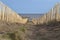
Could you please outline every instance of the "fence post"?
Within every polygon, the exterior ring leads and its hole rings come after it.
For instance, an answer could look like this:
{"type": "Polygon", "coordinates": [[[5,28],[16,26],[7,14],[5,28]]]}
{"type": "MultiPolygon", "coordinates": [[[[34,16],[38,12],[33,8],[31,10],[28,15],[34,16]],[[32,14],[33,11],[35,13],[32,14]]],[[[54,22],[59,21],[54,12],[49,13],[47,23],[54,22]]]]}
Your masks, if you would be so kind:
{"type": "Polygon", "coordinates": [[[0,21],[1,19],[2,8],[1,1],[0,4],[0,21]]]}

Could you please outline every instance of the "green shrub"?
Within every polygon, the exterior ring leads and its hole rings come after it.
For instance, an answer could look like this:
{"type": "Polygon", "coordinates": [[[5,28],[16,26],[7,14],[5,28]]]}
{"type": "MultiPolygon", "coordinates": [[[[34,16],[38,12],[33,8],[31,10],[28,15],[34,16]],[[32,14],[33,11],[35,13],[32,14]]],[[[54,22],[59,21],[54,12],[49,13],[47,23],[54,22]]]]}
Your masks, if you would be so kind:
{"type": "Polygon", "coordinates": [[[20,31],[25,32],[26,28],[27,27],[22,26],[21,28],[20,26],[20,31]]]}
{"type": "Polygon", "coordinates": [[[12,40],[21,40],[20,35],[18,33],[14,32],[15,33],[7,33],[7,36],[8,34],[11,39],[12,40]]]}

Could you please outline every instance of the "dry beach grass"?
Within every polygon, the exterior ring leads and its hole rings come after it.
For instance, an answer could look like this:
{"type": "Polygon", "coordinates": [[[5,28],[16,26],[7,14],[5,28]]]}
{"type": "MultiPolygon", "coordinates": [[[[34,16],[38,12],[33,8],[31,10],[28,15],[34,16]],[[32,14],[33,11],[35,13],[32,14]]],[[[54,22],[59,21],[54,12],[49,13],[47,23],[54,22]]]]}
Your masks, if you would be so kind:
{"type": "Polygon", "coordinates": [[[37,25],[25,24],[25,25],[17,23],[12,23],[2,22],[1,20],[0,25],[0,39],[2,40],[6,39],[4,40],[60,40],[60,22],[53,22],[55,23],[49,22],[51,23],[41,25],[37,25]]]}

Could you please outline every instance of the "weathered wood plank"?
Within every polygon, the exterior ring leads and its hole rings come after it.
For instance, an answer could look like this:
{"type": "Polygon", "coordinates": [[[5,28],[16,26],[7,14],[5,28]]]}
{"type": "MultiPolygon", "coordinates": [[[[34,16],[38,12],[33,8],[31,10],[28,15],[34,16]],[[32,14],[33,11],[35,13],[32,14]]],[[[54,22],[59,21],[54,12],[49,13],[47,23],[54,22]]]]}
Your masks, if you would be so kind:
{"type": "Polygon", "coordinates": [[[13,22],[25,24],[28,20],[28,18],[25,18],[25,19],[20,16],[10,8],[1,2],[0,3],[0,20],[9,22],[13,22]]]}

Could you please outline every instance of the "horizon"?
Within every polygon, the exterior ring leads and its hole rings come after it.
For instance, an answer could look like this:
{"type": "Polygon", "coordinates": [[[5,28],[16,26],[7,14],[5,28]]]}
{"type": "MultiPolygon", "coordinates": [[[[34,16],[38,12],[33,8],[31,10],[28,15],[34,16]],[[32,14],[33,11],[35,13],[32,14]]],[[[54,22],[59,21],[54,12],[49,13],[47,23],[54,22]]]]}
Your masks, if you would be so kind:
{"type": "Polygon", "coordinates": [[[14,0],[11,0],[11,2],[8,0],[9,1],[5,0],[1,0],[1,2],[2,2],[13,10],[19,14],[44,14],[50,10],[50,9],[54,7],[56,3],[60,3],[60,1],[58,0],[44,0],[46,1],[42,0],[24,0],[26,1],[22,0],[16,0],[18,1],[14,0]],[[20,4],[20,5],[19,6],[19,4],[20,4]]]}

